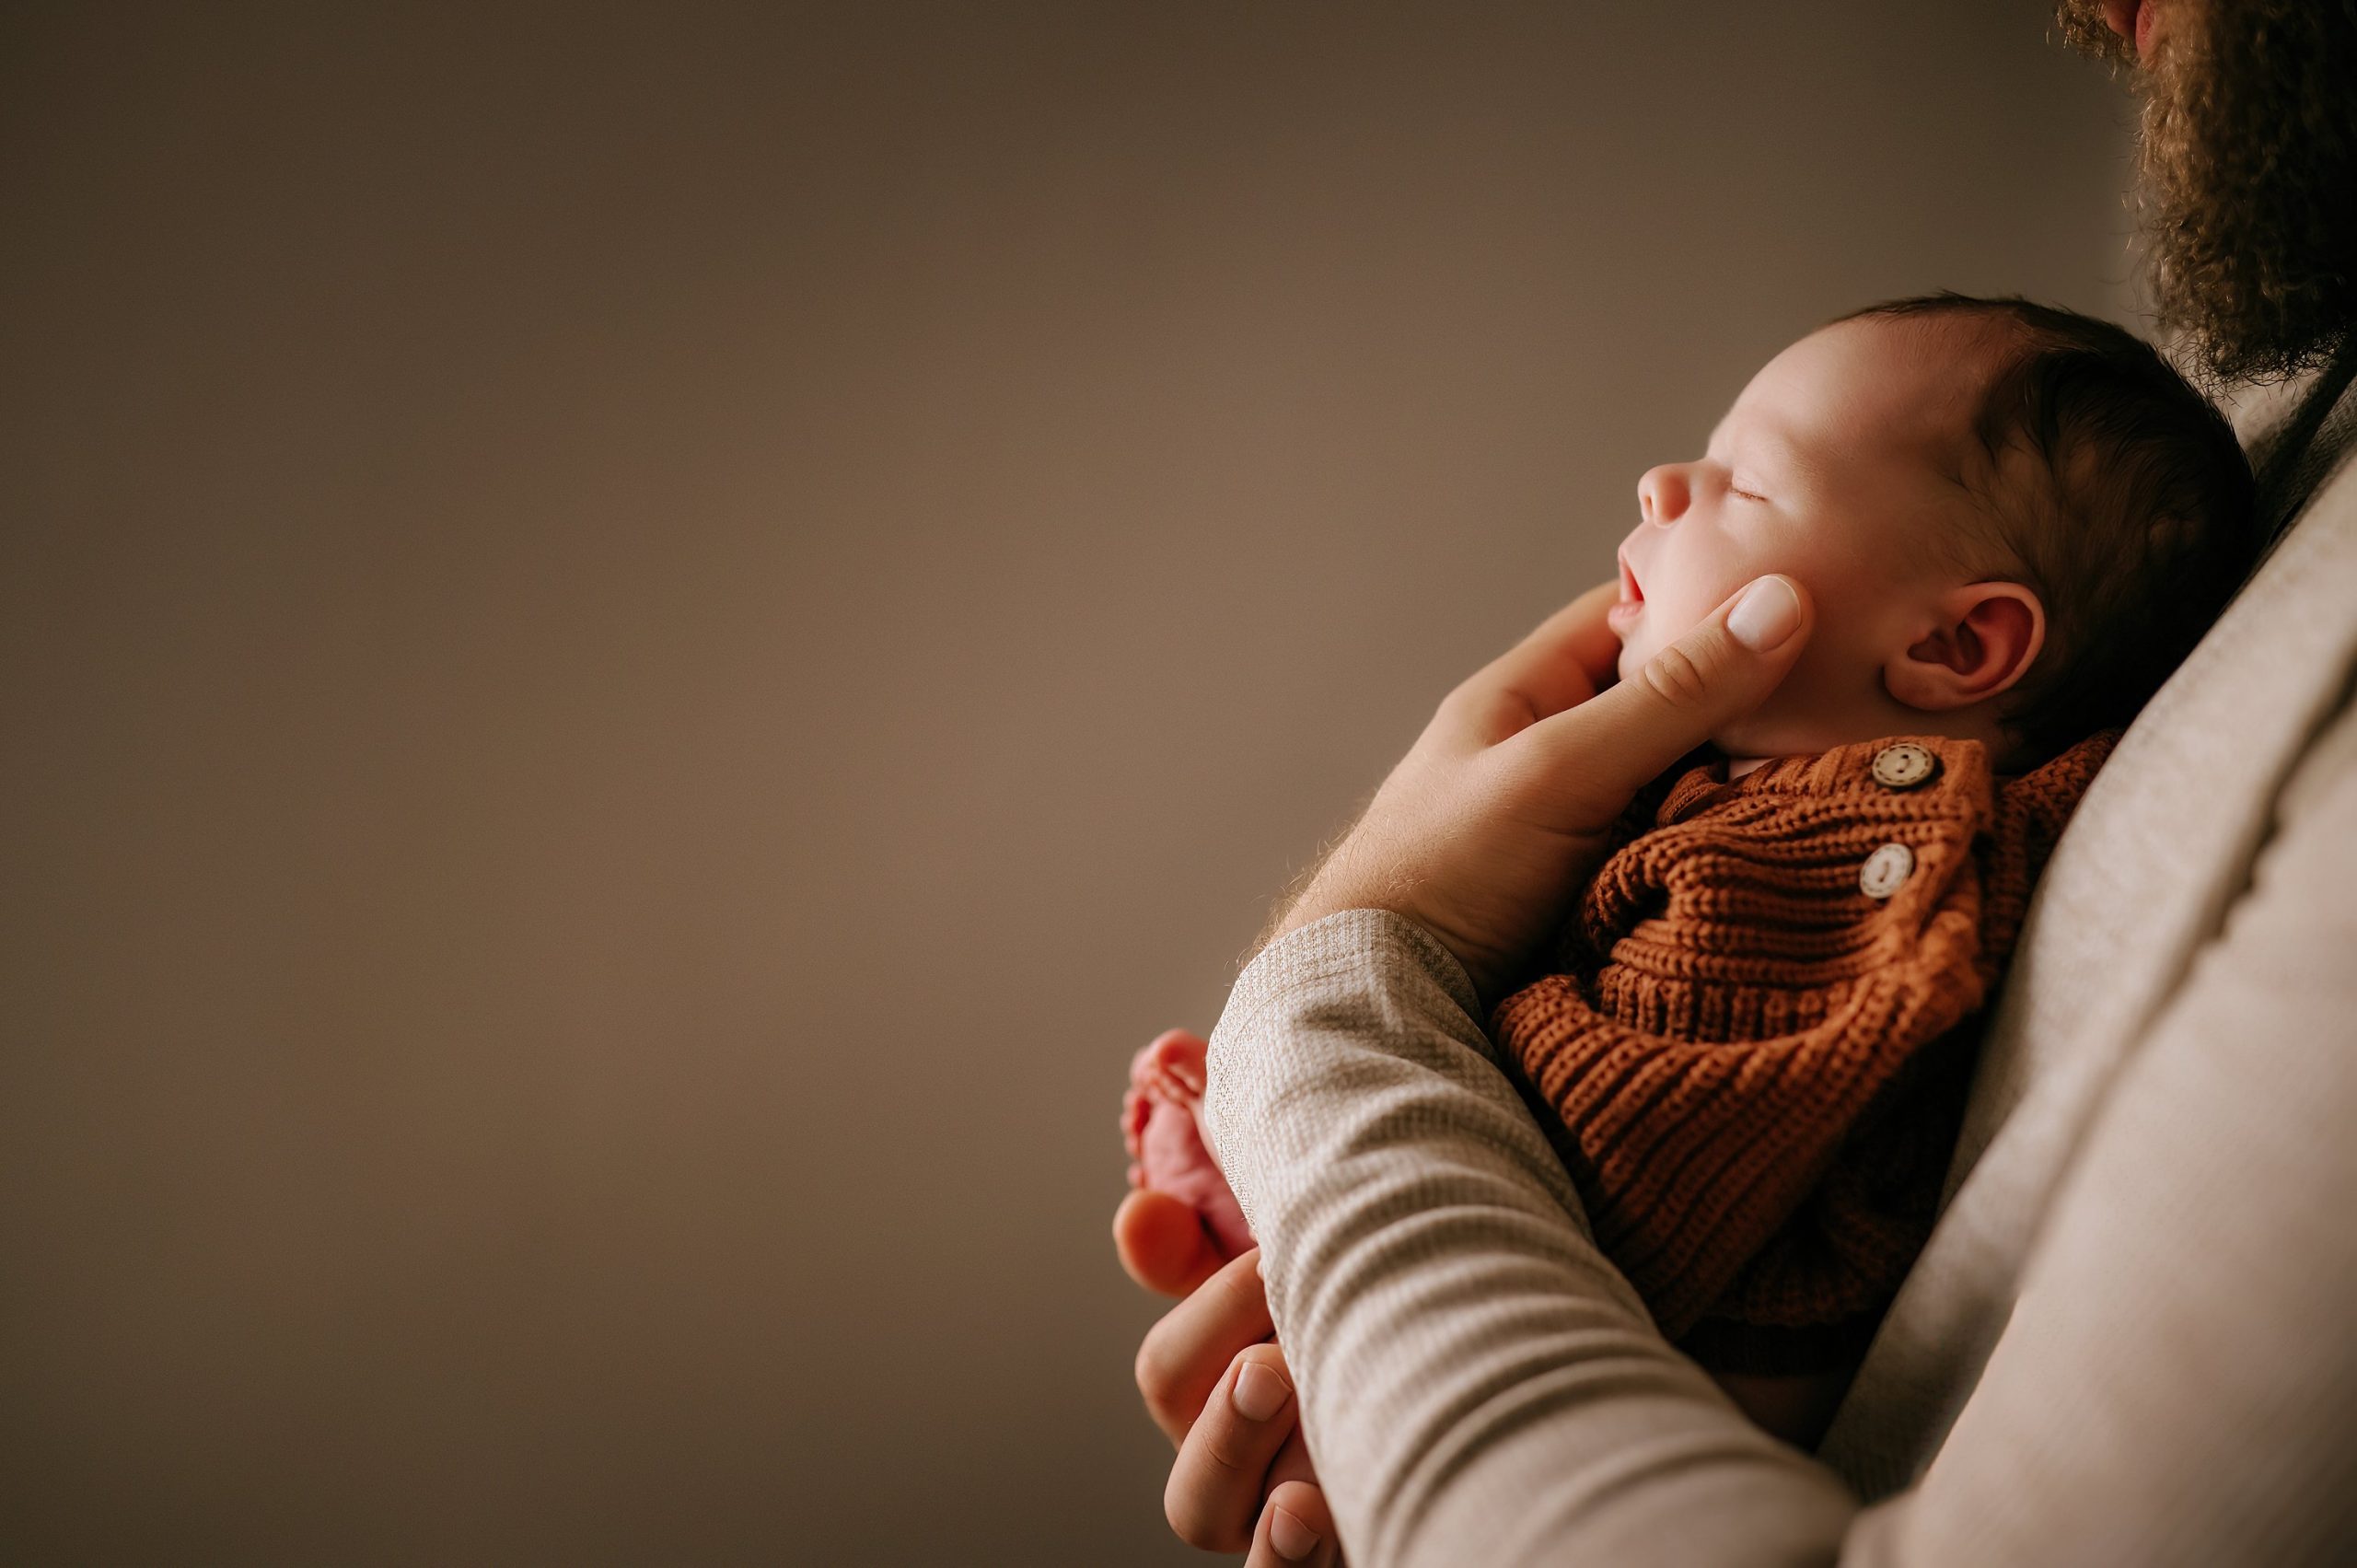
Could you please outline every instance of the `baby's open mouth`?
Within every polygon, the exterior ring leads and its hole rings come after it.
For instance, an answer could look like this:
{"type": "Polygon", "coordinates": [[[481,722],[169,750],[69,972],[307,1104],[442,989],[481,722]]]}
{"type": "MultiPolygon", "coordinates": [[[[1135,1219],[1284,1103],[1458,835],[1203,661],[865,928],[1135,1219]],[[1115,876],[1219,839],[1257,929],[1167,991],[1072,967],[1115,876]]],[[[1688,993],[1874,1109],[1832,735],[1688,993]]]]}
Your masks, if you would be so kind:
{"type": "Polygon", "coordinates": [[[1620,596],[1618,601],[1608,609],[1605,619],[1608,627],[1626,641],[1627,629],[1642,612],[1643,597],[1641,586],[1624,555],[1620,558],[1620,596]]]}

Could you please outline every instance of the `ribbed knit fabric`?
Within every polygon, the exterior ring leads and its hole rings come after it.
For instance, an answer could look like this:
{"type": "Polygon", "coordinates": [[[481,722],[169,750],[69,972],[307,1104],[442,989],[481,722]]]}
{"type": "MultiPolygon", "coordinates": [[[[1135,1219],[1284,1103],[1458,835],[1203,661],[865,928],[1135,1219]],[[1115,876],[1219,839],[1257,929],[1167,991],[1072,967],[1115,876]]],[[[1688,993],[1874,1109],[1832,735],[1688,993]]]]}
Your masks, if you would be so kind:
{"type": "Polygon", "coordinates": [[[1786,1373],[1831,1365],[1864,1343],[1929,1232],[1967,1086],[1977,1015],[2009,955],[2037,874],[2116,736],[2106,732],[2018,778],[1998,780],[1980,743],[1904,737],[1771,762],[1731,784],[1697,766],[1640,802],[1559,946],[1554,972],[1509,996],[1492,1016],[1493,1035],[1520,1070],[1588,1210],[1597,1241],[1642,1294],[1665,1333],[1718,1369],[1786,1373]],[[1899,738],[1936,758],[1933,775],[1907,788],[1876,780],[1875,761],[1899,738]],[[1886,899],[1861,889],[1862,867],[1891,843],[1912,854],[1912,869],[1886,899]]]}

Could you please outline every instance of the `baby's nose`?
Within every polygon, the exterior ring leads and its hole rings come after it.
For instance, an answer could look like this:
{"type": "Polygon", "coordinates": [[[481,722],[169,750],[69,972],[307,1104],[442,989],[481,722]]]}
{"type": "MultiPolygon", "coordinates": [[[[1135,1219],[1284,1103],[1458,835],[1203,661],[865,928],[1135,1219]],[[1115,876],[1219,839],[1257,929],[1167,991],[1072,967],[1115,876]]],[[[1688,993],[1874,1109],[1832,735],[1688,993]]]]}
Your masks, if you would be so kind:
{"type": "Polygon", "coordinates": [[[1638,487],[1641,515],[1646,522],[1666,526],[1676,521],[1689,505],[1690,492],[1681,468],[1678,465],[1659,465],[1648,470],[1641,477],[1638,487]]]}

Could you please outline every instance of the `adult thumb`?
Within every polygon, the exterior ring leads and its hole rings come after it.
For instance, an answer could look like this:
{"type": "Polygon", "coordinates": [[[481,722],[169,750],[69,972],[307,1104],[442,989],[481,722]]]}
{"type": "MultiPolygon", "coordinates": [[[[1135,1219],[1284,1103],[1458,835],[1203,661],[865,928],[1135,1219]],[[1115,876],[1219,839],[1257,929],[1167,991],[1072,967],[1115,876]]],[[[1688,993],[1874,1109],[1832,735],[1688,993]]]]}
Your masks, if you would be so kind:
{"type": "Polygon", "coordinates": [[[1771,575],[1752,581],[1700,623],[1654,656],[1642,669],[1595,697],[1524,732],[1550,753],[1550,771],[1574,792],[1573,813],[1598,826],[1618,815],[1640,788],[1726,726],[1759,706],[1789,673],[1813,631],[1813,608],[1805,590],[1788,576],[1771,575]]]}

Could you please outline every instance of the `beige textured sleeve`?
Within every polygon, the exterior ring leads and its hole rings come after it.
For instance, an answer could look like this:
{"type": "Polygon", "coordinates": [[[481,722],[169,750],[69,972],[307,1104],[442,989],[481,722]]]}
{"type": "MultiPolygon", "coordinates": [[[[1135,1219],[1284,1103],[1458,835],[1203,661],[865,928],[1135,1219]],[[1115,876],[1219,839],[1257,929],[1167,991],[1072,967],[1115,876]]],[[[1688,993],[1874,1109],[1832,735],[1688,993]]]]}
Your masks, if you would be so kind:
{"type": "Polygon", "coordinates": [[[1309,1441],[1354,1568],[1536,1564],[2290,1562],[2350,1561],[2357,1542],[2357,731],[2319,747],[2246,895],[2124,1072],[2050,1211],[2013,1318],[1961,1419],[1917,1488],[1864,1513],[1829,1470],[1754,1430],[1653,1328],[1624,1280],[1598,1255],[1542,1136],[1491,1058],[1463,972],[1432,937],[1395,915],[1351,911],[1294,934],[1261,955],[1240,980],[1213,1041],[1207,1121],[1223,1165],[1260,1238],[1272,1310],[1299,1383],[1309,1441]]]}
{"type": "Polygon", "coordinates": [[[2280,801],[2275,832],[2254,864],[2252,880],[2122,1071],[2044,1221],[2014,1310],[1977,1387],[1920,1486],[1901,1498],[1896,1536],[1908,1561],[2143,1564],[2345,1563],[2357,1561],[2357,712],[2346,712],[2309,755],[2280,801]]]}
{"type": "Polygon", "coordinates": [[[1271,1305],[1300,1386],[1306,1429],[1353,1568],[1426,1564],[1802,1562],[1829,1558],[1856,1505],[1828,1472],[1751,1426],[1693,1365],[1662,1341],[1629,1284],[1593,1247],[1568,1181],[1469,1014],[1474,999],[1460,968],[1427,933],[1393,914],[1358,910],[1337,914],[1274,944],[1244,973],[1213,1037],[1206,1118],[1225,1169],[1260,1239],[1271,1305]]]}

